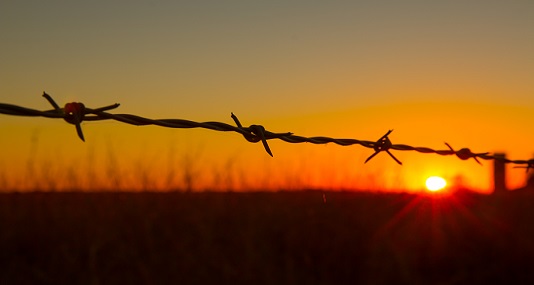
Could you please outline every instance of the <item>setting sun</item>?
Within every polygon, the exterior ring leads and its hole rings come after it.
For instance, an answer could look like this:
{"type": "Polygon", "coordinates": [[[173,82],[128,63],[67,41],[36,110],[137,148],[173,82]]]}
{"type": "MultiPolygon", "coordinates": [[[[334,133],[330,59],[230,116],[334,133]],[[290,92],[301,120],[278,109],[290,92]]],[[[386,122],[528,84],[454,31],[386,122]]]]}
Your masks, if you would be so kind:
{"type": "Polygon", "coordinates": [[[441,177],[437,176],[431,176],[426,179],[426,184],[425,182],[426,188],[430,191],[438,191],[442,189],[447,185],[446,180],[441,177]]]}

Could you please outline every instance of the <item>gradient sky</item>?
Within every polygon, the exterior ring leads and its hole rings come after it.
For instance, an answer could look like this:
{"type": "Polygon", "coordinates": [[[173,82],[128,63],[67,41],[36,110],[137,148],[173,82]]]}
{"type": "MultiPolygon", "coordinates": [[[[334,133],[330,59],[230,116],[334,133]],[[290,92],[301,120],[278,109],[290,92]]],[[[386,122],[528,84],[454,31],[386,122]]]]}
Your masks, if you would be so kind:
{"type": "MultiPolygon", "coordinates": [[[[374,141],[390,129],[392,142],[446,150],[445,141],[457,148],[469,147],[475,152],[504,151],[510,159],[530,159],[534,152],[534,117],[534,1],[5,1],[0,2],[0,102],[45,110],[51,108],[40,95],[46,91],[60,103],[79,101],[92,108],[119,102],[122,106],[114,112],[135,114],[151,118],[175,118],[233,123],[229,112],[234,112],[244,125],[259,124],[274,132],[290,131],[298,135],[340,137],[374,141]]],[[[332,145],[294,145],[276,141],[269,142],[275,158],[268,157],[260,144],[248,144],[240,135],[199,129],[175,130],[152,127],[134,127],[115,122],[85,122],[83,126],[87,142],[83,143],[76,136],[74,127],[59,120],[0,116],[1,146],[0,163],[0,187],[13,189],[77,187],[83,189],[114,187],[163,189],[177,187],[225,189],[317,188],[420,189],[428,175],[441,175],[449,179],[462,175],[467,185],[486,191],[491,188],[491,161],[484,161],[481,167],[475,161],[410,152],[394,152],[404,165],[400,166],[382,153],[366,164],[362,162],[374,151],[359,146],[347,147],[332,145]]],[[[508,166],[508,186],[517,187],[524,183],[525,171],[508,166]]]]}

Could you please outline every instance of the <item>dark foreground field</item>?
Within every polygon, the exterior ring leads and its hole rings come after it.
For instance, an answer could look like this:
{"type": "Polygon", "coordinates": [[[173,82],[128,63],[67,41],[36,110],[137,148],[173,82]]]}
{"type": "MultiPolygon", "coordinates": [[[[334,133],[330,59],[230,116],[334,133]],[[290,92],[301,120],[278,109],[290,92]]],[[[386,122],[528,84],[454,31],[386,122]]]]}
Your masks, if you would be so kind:
{"type": "Polygon", "coordinates": [[[326,204],[323,200],[323,192],[219,194],[214,193],[192,194],[62,193],[0,194],[0,284],[497,284],[527,284],[534,282],[534,195],[516,194],[493,196],[464,195],[436,198],[399,194],[326,193],[326,204]]]}

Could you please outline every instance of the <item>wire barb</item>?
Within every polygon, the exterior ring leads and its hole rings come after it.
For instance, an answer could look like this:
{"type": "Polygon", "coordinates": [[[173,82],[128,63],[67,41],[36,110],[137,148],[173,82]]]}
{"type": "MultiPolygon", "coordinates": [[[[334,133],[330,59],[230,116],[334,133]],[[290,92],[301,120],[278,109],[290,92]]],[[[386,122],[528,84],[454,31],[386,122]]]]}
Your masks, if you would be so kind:
{"type": "Polygon", "coordinates": [[[468,148],[463,148],[457,151],[455,151],[446,141],[445,143],[450,150],[459,158],[462,160],[468,160],[466,159],[472,158],[480,165],[482,165],[480,161],[476,158],[480,156],[485,156],[490,153],[489,152],[481,153],[474,153],[468,148]]]}
{"type": "Polygon", "coordinates": [[[54,109],[59,113],[61,113],[62,112],[60,107],[59,106],[53,99],[50,95],[45,92],[44,91],[42,96],[54,107],[54,109]]]}
{"type": "Polygon", "coordinates": [[[399,165],[402,165],[402,162],[397,159],[389,150],[393,146],[391,141],[388,136],[394,130],[390,130],[378,140],[375,143],[373,148],[375,151],[372,155],[367,158],[364,163],[366,163],[379,153],[379,152],[384,151],[388,153],[399,165]]]}
{"type": "Polygon", "coordinates": [[[95,109],[86,108],[84,104],[79,102],[73,102],[65,104],[64,108],[60,108],[59,106],[51,96],[45,92],[43,92],[43,97],[54,107],[54,111],[60,116],[68,123],[75,125],[76,131],[78,136],[81,140],[85,142],[83,131],[81,126],[82,121],[87,120],[103,120],[98,115],[102,114],[105,111],[117,108],[121,105],[117,103],[116,104],[103,107],[95,109]],[[87,114],[94,114],[97,116],[90,117],[86,117],[87,114]]]}
{"type": "Polygon", "coordinates": [[[0,113],[15,116],[42,117],[66,120],[67,123],[75,125],[80,140],[85,141],[81,125],[83,121],[113,120],[124,123],[138,126],[151,125],[170,128],[202,128],[215,131],[240,133],[249,142],[255,143],[261,141],[266,151],[270,156],[274,156],[266,140],[277,139],[290,143],[304,143],[323,144],[332,143],[342,146],[360,145],[367,148],[372,148],[375,152],[366,159],[365,164],[379,153],[384,151],[401,166],[403,164],[389,150],[415,151],[426,154],[432,153],[440,155],[455,155],[462,160],[472,158],[481,165],[479,159],[490,160],[501,160],[505,163],[520,165],[514,168],[526,168],[527,172],[534,167],[534,159],[526,160],[510,160],[497,155],[492,155],[488,152],[480,153],[473,153],[468,147],[455,151],[449,144],[445,143],[449,149],[443,150],[437,150],[426,147],[415,147],[403,144],[393,144],[388,136],[394,130],[390,130],[376,142],[349,138],[333,138],[321,136],[309,137],[297,136],[290,132],[282,133],[272,133],[260,125],[252,125],[244,128],[236,115],[230,114],[236,126],[220,122],[197,122],[180,119],[151,119],[129,114],[112,114],[107,111],[120,107],[119,103],[94,109],[88,108],[82,103],[76,102],[68,103],[62,108],[44,91],[42,96],[53,106],[52,110],[41,111],[9,104],[0,103],[0,113]]]}
{"type": "Polygon", "coordinates": [[[84,119],[85,115],[85,107],[83,103],[75,102],[71,102],[73,103],[67,103],[63,109],[65,114],[65,116],[64,120],[69,123],[75,125],[77,133],[79,137],[82,141],[85,141],[82,129],[81,128],[81,123],[84,119]]]}
{"type": "Polygon", "coordinates": [[[280,133],[278,134],[267,132],[263,126],[259,125],[252,125],[247,128],[244,128],[235,114],[232,111],[231,117],[234,121],[239,129],[240,129],[241,133],[247,141],[255,143],[261,141],[267,153],[272,157],[274,157],[267,142],[267,139],[271,139],[280,138],[293,135],[290,132],[286,133],[280,133]]]}
{"type": "Polygon", "coordinates": [[[524,168],[526,169],[526,173],[527,173],[532,169],[534,169],[534,159],[531,159],[526,162],[527,165],[525,166],[514,166],[514,168],[524,168]]]}

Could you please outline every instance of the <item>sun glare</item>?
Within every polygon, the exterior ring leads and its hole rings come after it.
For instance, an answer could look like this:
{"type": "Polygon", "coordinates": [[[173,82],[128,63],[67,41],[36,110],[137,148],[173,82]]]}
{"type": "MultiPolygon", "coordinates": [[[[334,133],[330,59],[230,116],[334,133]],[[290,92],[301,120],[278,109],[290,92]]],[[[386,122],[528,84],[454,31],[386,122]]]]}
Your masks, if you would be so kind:
{"type": "Polygon", "coordinates": [[[441,177],[437,176],[431,176],[426,179],[426,187],[428,190],[433,192],[438,191],[442,189],[447,185],[446,180],[441,177]]]}

